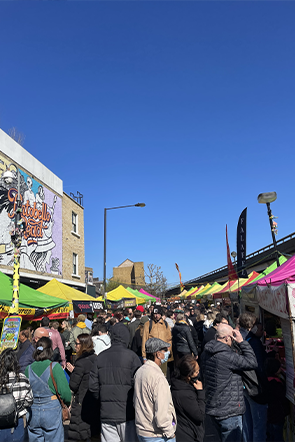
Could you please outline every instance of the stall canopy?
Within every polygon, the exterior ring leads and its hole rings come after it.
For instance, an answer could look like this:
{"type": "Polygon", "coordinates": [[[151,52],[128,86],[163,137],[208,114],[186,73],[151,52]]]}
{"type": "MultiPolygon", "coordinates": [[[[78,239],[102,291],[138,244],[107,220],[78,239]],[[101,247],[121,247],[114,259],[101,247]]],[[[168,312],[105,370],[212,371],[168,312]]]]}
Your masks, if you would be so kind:
{"type": "Polygon", "coordinates": [[[260,279],[255,283],[259,286],[265,286],[270,284],[272,286],[278,286],[284,283],[295,283],[295,255],[288,260],[265,277],[260,279]]]}
{"type": "Polygon", "coordinates": [[[139,298],[141,298],[145,300],[147,302],[156,302],[156,298],[149,296],[137,290],[132,289],[129,287],[127,287],[127,290],[134,295],[139,298]]]}
{"type": "Polygon", "coordinates": [[[190,299],[193,295],[197,294],[199,291],[203,290],[204,286],[205,285],[202,285],[198,288],[197,286],[194,291],[190,292],[190,294],[187,293],[186,295],[186,299],[190,299]]]}
{"type": "Polygon", "coordinates": [[[160,302],[160,298],[153,295],[149,293],[143,289],[141,288],[139,291],[139,292],[151,297],[155,298],[156,300],[156,302],[160,302]]]}
{"type": "Polygon", "coordinates": [[[85,293],[68,286],[53,278],[53,279],[43,286],[36,290],[45,293],[53,297],[60,298],[69,302],[70,304],[70,309],[78,313],[84,312],[85,313],[89,312],[93,312],[93,310],[98,310],[104,307],[101,303],[97,303],[96,299],[90,296],[85,293]]]}
{"type": "Polygon", "coordinates": [[[203,296],[209,296],[221,289],[222,286],[219,283],[215,282],[214,282],[208,291],[207,290],[205,295],[204,293],[203,296]]]}
{"type": "MultiPolygon", "coordinates": [[[[42,318],[45,314],[57,319],[68,315],[69,309],[69,304],[67,300],[49,295],[39,290],[35,290],[29,287],[24,284],[20,284],[19,297],[19,315],[25,317],[23,318],[29,320],[42,318]]],[[[6,316],[11,305],[13,282],[10,277],[0,272],[0,317],[2,318],[6,316]]]]}
{"type": "MultiPolygon", "coordinates": [[[[277,263],[276,261],[268,267],[255,278],[252,282],[253,283],[263,278],[270,273],[274,271],[277,267],[277,263]]],[[[287,261],[287,258],[282,255],[279,257],[279,261],[280,265],[281,265],[287,261]]]]}
{"type": "Polygon", "coordinates": [[[120,301],[123,299],[131,299],[135,298],[137,304],[143,304],[147,301],[145,299],[137,297],[131,293],[121,285],[120,286],[113,290],[107,293],[107,300],[110,301],[120,301]]]}
{"type": "Polygon", "coordinates": [[[203,295],[211,288],[211,284],[207,283],[207,285],[203,287],[203,289],[198,291],[191,295],[191,297],[192,299],[197,298],[202,298],[203,295]]]}
{"type": "Polygon", "coordinates": [[[249,284],[254,281],[256,277],[260,275],[257,272],[253,271],[249,276],[248,278],[241,278],[235,281],[231,286],[226,292],[224,291],[221,293],[232,293],[240,291],[242,287],[249,284]]]}

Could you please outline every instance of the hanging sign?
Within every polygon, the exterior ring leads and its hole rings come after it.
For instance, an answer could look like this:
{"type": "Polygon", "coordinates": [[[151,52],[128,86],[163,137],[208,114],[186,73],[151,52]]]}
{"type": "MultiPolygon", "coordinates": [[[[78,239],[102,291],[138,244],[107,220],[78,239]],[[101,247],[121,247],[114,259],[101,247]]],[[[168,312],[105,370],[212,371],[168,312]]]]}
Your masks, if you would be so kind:
{"type": "Polygon", "coordinates": [[[16,349],[21,325],[22,318],[19,316],[10,316],[5,318],[3,325],[1,336],[0,345],[0,351],[2,351],[7,348],[16,349]]]}

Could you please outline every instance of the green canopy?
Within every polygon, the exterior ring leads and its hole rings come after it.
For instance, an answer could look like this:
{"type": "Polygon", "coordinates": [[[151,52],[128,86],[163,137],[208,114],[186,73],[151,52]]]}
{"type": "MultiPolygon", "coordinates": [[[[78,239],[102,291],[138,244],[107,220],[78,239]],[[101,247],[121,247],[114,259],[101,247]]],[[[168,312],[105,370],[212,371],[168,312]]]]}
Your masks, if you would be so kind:
{"type": "MultiPolygon", "coordinates": [[[[68,306],[68,301],[66,300],[50,296],[35,290],[26,285],[21,283],[19,291],[19,308],[39,309],[37,308],[46,309],[51,309],[68,306]]],[[[13,283],[12,279],[8,276],[1,272],[0,273],[0,304],[6,306],[11,306],[12,297],[13,289],[13,283]]]]}
{"type": "MultiPolygon", "coordinates": [[[[276,261],[268,267],[262,272],[253,280],[251,281],[251,285],[252,284],[264,277],[273,271],[277,268],[277,263],[276,261]]],[[[287,257],[286,259],[282,254],[279,258],[279,261],[280,265],[287,261],[287,257]]]]}
{"type": "Polygon", "coordinates": [[[137,297],[139,297],[146,300],[147,301],[155,302],[156,300],[156,298],[152,297],[149,296],[144,294],[137,290],[132,289],[129,287],[126,288],[129,292],[137,297]]]}

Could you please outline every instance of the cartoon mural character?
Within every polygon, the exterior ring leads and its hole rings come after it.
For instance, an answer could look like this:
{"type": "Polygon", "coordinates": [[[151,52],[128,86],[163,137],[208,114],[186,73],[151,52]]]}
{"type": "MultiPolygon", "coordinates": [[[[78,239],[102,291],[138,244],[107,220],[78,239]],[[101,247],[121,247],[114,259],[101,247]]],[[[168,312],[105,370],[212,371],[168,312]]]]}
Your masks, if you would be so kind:
{"type": "Polygon", "coordinates": [[[43,237],[37,239],[37,246],[35,250],[31,253],[30,260],[34,265],[37,271],[46,272],[46,264],[49,264],[52,252],[52,250],[56,245],[52,238],[52,230],[54,223],[53,217],[54,211],[54,207],[56,203],[57,199],[56,194],[54,197],[53,205],[51,208],[47,206],[47,208],[50,214],[50,218],[48,222],[44,222],[43,237]]]}
{"type": "Polygon", "coordinates": [[[30,206],[33,206],[35,201],[35,195],[33,191],[32,190],[33,185],[32,178],[28,176],[26,181],[28,189],[24,192],[23,203],[24,204],[28,201],[29,201],[30,206]]]}
{"type": "MultiPolygon", "coordinates": [[[[54,253],[53,251],[57,244],[56,237],[61,244],[61,232],[58,228],[53,234],[55,204],[60,212],[61,200],[55,195],[45,189],[31,178],[19,170],[20,188],[20,195],[22,203],[22,211],[21,216],[26,225],[25,231],[23,232],[21,246],[20,267],[26,269],[41,272],[51,272],[55,274],[61,274],[60,265],[62,261],[62,252],[60,249],[54,253]],[[51,194],[53,199],[52,207],[49,207],[47,201],[51,194]],[[55,257],[51,258],[53,252],[55,257]]],[[[10,182],[0,177],[0,264],[7,265],[13,265],[14,259],[14,249],[11,240],[11,235],[14,225],[14,216],[17,205],[17,192],[18,176],[16,171],[9,166],[13,176],[10,182]]],[[[0,154],[0,173],[4,172],[1,165],[8,167],[0,154]]]]}
{"type": "Polygon", "coordinates": [[[41,184],[38,188],[38,193],[36,195],[36,206],[38,210],[42,210],[42,204],[44,201],[45,197],[44,190],[42,185],[41,184]]]}
{"type": "Polygon", "coordinates": [[[6,188],[0,186],[0,263],[4,265],[13,265],[14,259],[14,252],[13,245],[11,241],[10,230],[11,232],[12,222],[7,213],[11,213],[13,210],[13,202],[10,202],[8,198],[8,193],[6,188]]]}

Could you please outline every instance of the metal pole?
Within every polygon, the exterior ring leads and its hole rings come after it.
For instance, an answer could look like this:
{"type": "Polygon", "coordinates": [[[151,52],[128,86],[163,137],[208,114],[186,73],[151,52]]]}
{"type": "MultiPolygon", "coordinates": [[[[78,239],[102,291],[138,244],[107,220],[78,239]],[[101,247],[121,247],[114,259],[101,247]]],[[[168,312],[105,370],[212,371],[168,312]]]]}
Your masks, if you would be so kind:
{"type": "Polygon", "coordinates": [[[106,301],[106,232],[107,214],[107,210],[105,207],[104,212],[104,262],[103,277],[103,281],[104,301],[106,301]]]}
{"type": "Polygon", "coordinates": [[[9,314],[19,314],[19,295],[20,263],[20,252],[22,233],[22,228],[20,224],[21,203],[20,192],[20,177],[19,170],[17,167],[17,203],[15,212],[14,233],[12,237],[12,241],[14,245],[14,261],[13,284],[13,289],[12,304],[9,310],[9,314]]]}
{"type": "Polygon", "coordinates": [[[275,253],[277,263],[277,267],[281,266],[280,265],[279,261],[279,257],[278,253],[276,240],[274,231],[273,230],[272,213],[270,206],[270,202],[266,203],[267,207],[267,212],[268,214],[271,231],[273,242],[275,253]]]}

